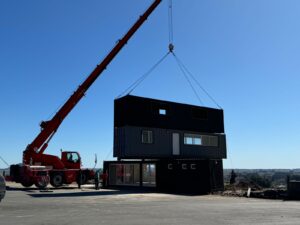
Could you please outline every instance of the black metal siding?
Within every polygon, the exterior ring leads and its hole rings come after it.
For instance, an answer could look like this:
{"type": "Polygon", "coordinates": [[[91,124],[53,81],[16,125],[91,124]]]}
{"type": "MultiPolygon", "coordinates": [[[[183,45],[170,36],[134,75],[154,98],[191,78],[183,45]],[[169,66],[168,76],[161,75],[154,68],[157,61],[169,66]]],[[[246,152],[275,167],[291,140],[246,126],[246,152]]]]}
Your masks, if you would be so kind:
{"type": "Polygon", "coordinates": [[[224,133],[223,110],[177,103],[133,96],[128,95],[126,96],[115,100],[114,105],[114,127],[132,126],[149,127],[169,129],[180,130],[186,130],[198,132],[217,133],[224,133]],[[166,115],[159,115],[159,109],[165,109],[167,113],[166,115]]]}
{"type": "MultiPolygon", "coordinates": [[[[175,130],[152,128],[142,127],[138,127],[124,126],[126,127],[116,128],[115,129],[114,157],[117,157],[121,159],[144,159],[173,158],[177,158],[192,159],[196,158],[207,159],[219,159],[226,158],[226,139],[224,134],[213,134],[219,138],[219,143],[217,147],[208,146],[188,145],[184,145],[184,133],[194,133],[189,131],[175,130]],[[180,139],[180,155],[176,156],[173,155],[172,134],[175,133],[179,133],[180,139]],[[141,140],[141,135],[143,130],[151,130],[153,134],[153,144],[143,144],[141,140]]],[[[208,133],[196,133],[205,135],[208,133]]]]}
{"type": "MultiPolygon", "coordinates": [[[[109,164],[140,164],[141,167],[143,163],[154,163],[156,166],[156,190],[162,192],[169,192],[199,194],[206,194],[210,192],[217,191],[221,191],[224,189],[223,174],[223,167],[222,160],[158,160],[154,161],[150,161],[146,162],[138,161],[105,161],[103,166],[104,172],[109,174],[108,178],[116,175],[114,171],[109,171],[109,164]]],[[[104,183],[104,187],[110,187],[115,185],[109,181],[104,183]]]]}

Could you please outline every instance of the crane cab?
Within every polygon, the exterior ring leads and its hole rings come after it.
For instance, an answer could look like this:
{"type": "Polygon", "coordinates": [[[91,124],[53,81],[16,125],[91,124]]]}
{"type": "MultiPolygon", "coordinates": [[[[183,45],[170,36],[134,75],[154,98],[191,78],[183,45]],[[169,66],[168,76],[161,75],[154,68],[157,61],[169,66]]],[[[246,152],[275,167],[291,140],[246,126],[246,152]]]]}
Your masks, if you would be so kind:
{"type": "Polygon", "coordinates": [[[61,156],[61,160],[65,166],[65,168],[70,169],[80,169],[81,167],[81,158],[79,153],[77,152],[66,151],[62,151],[61,156]]]}

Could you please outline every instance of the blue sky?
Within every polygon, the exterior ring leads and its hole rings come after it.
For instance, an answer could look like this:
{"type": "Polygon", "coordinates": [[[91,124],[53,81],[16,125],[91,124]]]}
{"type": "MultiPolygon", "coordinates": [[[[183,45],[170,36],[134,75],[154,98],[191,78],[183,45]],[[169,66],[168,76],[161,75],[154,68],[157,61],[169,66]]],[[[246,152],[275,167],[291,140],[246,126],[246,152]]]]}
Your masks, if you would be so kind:
{"type": "MultiPolygon", "coordinates": [[[[300,56],[300,1],[258,0],[247,1],[229,0],[191,0],[187,1],[173,0],[174,12],[174,41],[176,53],[202,84],[224,109],[228,149],[228,159],[224,161],[225,168],[299,168],[300,148],[300,103],[300,72],[299,60],[300,56]]],[[[91,1],[66,0],[40,1],[36,0],[22,1],[0,1],[0,102],[1,106],[0,155],[10,163],[17,163],[22,161],[22,152],[38,133],[40,121],[49,119],[58,108],[101,60],[148,6],[152,0],[129,0],[91,1]]],[[[48,148],[47,153],[59,155],[60,149],[80,151],[85,167],[93,167],[94,153],[97,153],[99,161],[112,159],[113,133],[113,100],[167,52],[168,36],[167,1],[165,0],[157,9],[110,65],[103,75],[90,89],[85,97],[65,120],[48,148]]],[[[148,97],[193,104],[200,104],[170,56],[133,94],[148,97]]],[[[206,106],[215,107],[201,91],[198,91],[206,106]]],[[[0,161],[0,167],[6,166],[0,161]]]]}

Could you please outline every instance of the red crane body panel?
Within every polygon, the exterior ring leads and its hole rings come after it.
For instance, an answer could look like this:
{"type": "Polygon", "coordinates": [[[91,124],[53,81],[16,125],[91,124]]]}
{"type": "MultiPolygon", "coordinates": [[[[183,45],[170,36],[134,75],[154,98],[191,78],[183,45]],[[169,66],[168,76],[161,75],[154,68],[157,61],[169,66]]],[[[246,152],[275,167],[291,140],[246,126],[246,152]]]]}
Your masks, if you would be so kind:
{"type": "MultiPolygon", "coordinates": [[[[49,171],[51,180],[51,174],[56,177],[56,181],[62,178],[59,175],[64,174],[63,178],[65,183],[69,183],[78,178],[78,171],[81,171],[81,160],[79,154],[75,152],[62,152],[62,157],[60,158],[52,155],[44,154],[49,142],[63,121],[82,98],[89,88],[102,73],[114,58],[139,28],[147,19],[148,17],[163,0],[155,0],[145,12],[142,16],[140,16],[136,22],[103,60],[92,72],[85,80],[69,98],[53,117],[50,121],[44,121],[40,124],[41,130],[34,140],[27,147],[23,153],[23,162],[24,166],[33,165],[37,165],[51,167],[49,171]],[[78,161],[68,159],[68,154],[73,154],[73,153],[78,155],[78,161]]],[[[27,176],[26,184],[28,185],[33,182],[27,176]]],[[[93,174],[92,171],[86,171],[87,174],[93,174]]]]}

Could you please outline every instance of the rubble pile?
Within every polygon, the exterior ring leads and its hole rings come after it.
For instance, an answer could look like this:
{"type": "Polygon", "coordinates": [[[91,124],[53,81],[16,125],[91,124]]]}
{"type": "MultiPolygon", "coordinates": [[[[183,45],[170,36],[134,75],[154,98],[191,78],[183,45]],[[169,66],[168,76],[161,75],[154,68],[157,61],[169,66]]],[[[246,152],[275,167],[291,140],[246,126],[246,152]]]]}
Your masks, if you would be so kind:
{"type": "Polygon", "coordinates": [[[231,184],[225,185],[225,189],[221,194],[222,196],[237,197],[251,197],[255,198],[274,199],[286,199],[287,197],[287,191],[284,189],[272,188],[266,189],[262,188],[258,185],[251,182],[250,182],[241,181],[234,184],[231,184]]]}

